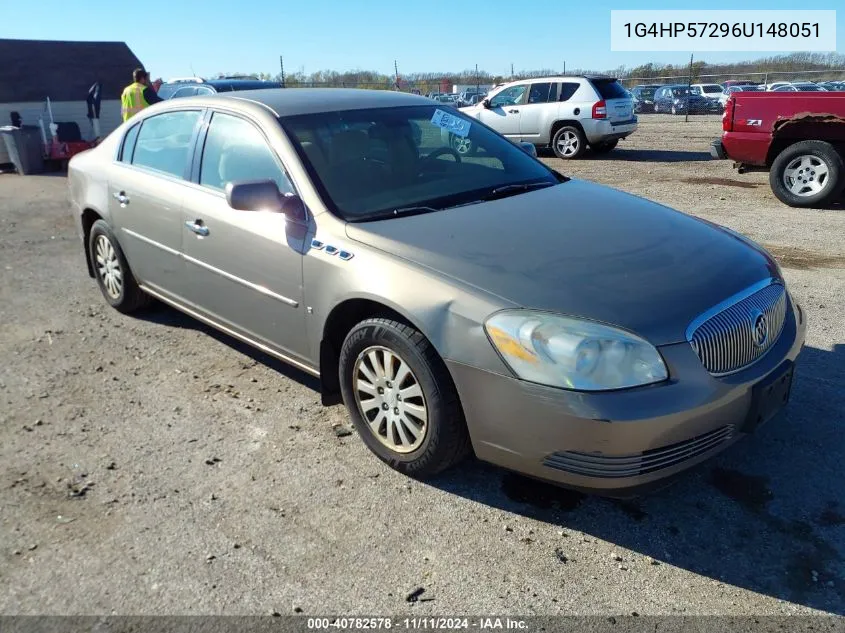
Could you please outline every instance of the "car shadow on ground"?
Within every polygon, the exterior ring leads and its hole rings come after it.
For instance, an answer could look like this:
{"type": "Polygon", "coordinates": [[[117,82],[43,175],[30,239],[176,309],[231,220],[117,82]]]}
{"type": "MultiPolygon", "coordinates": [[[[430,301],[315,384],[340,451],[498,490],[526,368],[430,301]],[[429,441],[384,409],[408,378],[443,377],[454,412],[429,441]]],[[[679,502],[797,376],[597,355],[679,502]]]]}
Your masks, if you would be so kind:
{"type": "MultiPolygon", "coordinates": [[[[845,421],[845,345],[839,344],[831,351],[806,346],[799,358],[793,391],[787,411],[712,460],[680,476],[670,487],[633,500],[619,501],[584,494],[541,482],[471,459],[437,477],[427,480],[425,484],[491,507],[553,525],[565,531],[558,545],[568,564],[579,564],[573,529],[651,559],[655,562],[622,560],[621,565],[670,565],[734,586],[841,615],[845,613],[845,453],[842,431],[845,421]]],[[[163,325],[197,330],[319,393],[319,380],[170,307],[157,305],[139,313],[139,318],[163,325]]]]}
{"type": "Polygon", "coordinates": [[[257,362],[262,364],[276,371],[280,374],[305,386],[319,393],[320,389],[320,380],[312,375],[247,344],[196,319],[171,307],[155,301],[151,306],[133,315],[139,319],[162,325],[177,328],[192,329],[209,336],[257,362]]]}
{"type": "MultiPolygon", "coordinates": [[[[842,476],[845,450],[842,432],[845,420],[845,347],[840,343],[833,352],[806,346],[799,360],[791,402],[785,412],[714,459],[679,477],[672,486],[631,501],[616,501],[578,493],[501,470],[473,460],[426,483],[489,506],[567,529],[577,530],[654,560],[623,560],[622,565],[672,565],[723,583],[838,614],[845,614],[845,480],[842,476]]],[[[573,533],[558,543],[570,564],[577,564],[578,544],[573,533]]]]}

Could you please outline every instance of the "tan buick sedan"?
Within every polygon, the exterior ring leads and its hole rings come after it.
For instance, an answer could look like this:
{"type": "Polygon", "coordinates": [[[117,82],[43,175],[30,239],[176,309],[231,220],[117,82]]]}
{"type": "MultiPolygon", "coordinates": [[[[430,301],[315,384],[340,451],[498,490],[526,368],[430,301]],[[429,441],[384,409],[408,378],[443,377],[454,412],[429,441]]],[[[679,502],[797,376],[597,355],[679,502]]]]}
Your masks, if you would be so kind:
{"type": "Polygon", "coordinates": [[[88,265],[107,302],[124,313],[139,309],[153,297],[320,378],[324,404],[344,402],[363,441],[383,461],[412,476],[436,474],[468,454],[545,480],[625,497],[709,458],[771,418],[788,401],[794,364],[805,338],[805,317],[786,289],[779,267],[763,249],[736,233],[627,194],[562,176],[482,123],[424,97],[383,91],[280,89],[169,101],[150,107],[69,164],[69,187],[88,265]],[[455,139],[469,139],[475,149],[470,156],[454,151],[455,139]]]}

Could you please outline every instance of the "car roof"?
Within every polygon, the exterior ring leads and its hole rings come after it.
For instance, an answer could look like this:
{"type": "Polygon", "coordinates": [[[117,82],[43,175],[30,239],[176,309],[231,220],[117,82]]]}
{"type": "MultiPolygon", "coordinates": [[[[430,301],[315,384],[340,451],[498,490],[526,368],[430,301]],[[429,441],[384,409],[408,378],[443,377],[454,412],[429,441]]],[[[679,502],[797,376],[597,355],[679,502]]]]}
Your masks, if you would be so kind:
{"type": "Polygon", "coordinates": [[[272,89],[254,90],[220,93],[205,98],[210,101],[223,100],[244,100],[262,104],[275,112],[277,116],[290,116],[362,109],[422,105],[432,105],[432,100],[419,95],[394,91],[332,88],[294,88],[282,89],[272,89]]]}

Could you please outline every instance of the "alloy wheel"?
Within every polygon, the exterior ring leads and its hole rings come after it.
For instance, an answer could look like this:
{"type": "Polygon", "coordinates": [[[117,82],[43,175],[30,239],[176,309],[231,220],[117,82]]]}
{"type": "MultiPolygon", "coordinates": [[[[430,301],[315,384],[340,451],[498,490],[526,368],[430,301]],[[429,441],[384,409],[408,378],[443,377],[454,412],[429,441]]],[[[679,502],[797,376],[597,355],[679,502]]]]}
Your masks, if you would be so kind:
{"type": "Polygon", "coordinates": [[[104,235],[98,235],[96,241],[95,254],[97,271],[105,289],[109,296],[113,299],[118,299],[121,295],[123,284],[123,273],[115,250],[109,239],[104,235]]]}
{"type": "Polygon", "coordinates": [[[419,448],[425,438],[428,428],[428,414],[426,402],[419,381],[407,363],[393,351],[383,346],[372,346],[363,350],[356,359],[353,374],[353,386],[357,406],[373,434],[384,446],[398,453],[409,453],[419,448]]]}
{"type": "Polygon", "coordinates": [[[568,130],[561,134],[557,141],[557,148],[559,153],[564,156],[570,156],[575,155],[578,151],[580,142],[576,133],[568,130]]]}

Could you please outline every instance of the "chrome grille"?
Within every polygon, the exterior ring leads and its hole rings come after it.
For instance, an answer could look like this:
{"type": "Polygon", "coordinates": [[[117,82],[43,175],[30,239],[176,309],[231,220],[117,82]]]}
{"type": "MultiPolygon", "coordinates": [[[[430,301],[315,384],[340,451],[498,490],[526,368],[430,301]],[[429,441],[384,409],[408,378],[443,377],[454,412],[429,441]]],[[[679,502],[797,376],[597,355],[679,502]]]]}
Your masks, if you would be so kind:
{"type": "Polygon", "coordinates": [[[695,323],[688,339],[707,371],[714,375],[724,375],[738,371],[756,362],[773,346],[780,336],[786,316],[786,291],[781,283],[771,283],[709,314],[699,323],[695,323]],[[761,337],[761,330],[765,327],[765,337],[761,337]]]}
{"type": "Polygon", "coordinates": [[[573,451],[556,452],[544,458],[544,465],[555,469],[589,477],[616,478],[633,477],[672,467],[707,453],[728,441],[734,436],[734,426],[729,424],[706,433],[678,443],[635,454],[623,455],[608,455],[584,453],[573,451]]]}

